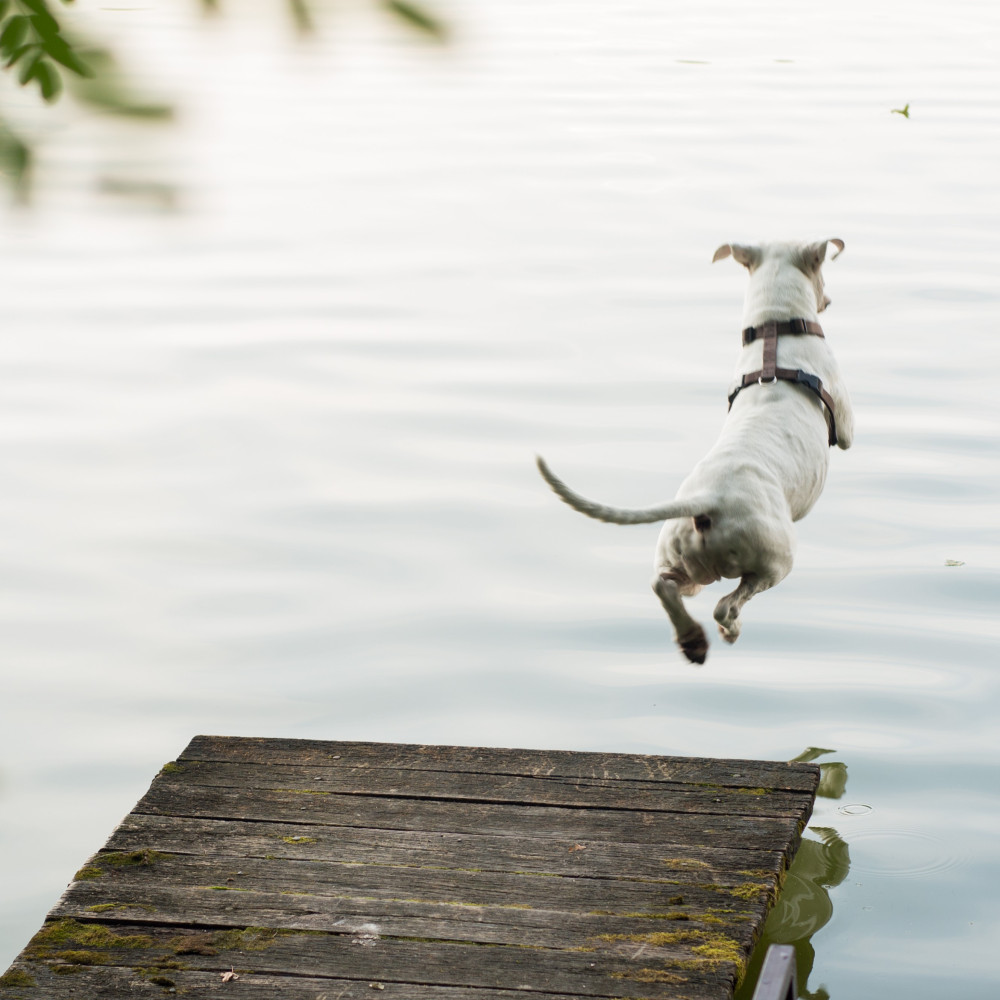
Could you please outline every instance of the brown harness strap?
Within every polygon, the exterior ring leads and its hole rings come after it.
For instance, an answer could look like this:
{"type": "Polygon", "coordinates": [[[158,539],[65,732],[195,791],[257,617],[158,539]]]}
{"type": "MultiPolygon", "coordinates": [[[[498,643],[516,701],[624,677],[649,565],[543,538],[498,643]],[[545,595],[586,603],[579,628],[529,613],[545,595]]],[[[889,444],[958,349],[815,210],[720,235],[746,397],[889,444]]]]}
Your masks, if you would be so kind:
{"type": "Polygon", "coordinates": [[[795,319],[787,321],[779,322],[774,321],[766,323],[759,327],[748,327],[741,332],[744,346],[765,335],[768,330],[773,328],[777,336],[789,334],[808,334],[823,337],[823,331],[819,323],[802,319],[795,319]]]}
{"type": "Polygon", "coordinates": [[[823,386],[819,377],[797,369],[777,368],[776,361],[778,336],[788,334],[799,335],[806,334],[824,337],[822,330],[818,323],[801,319],[782,322],[768,322],[758,327],[749,327],[742,331],[744,346],[759,338],[763,340],[762,369],[744,375],[740,383],[728,397],[729,409],[741,390],[753,384],[769,385],[779,380],[792,382],[803,386],[815,394],[826,408],[829,428],[829,446],[837,445],[837,439],[833,399],[823,386]]]}

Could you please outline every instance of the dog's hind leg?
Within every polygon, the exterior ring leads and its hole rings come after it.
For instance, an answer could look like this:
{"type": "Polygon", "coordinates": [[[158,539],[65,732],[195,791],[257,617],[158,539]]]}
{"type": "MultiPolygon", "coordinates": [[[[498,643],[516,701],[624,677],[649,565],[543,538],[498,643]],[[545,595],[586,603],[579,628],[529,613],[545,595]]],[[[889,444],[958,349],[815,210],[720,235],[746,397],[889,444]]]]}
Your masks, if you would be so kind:
{"type": "Polygon", "coordinates": [[[688,613],[682,601],[682,596],[690,596],[700,591],[701,585],[694,583],[682,570],[667,570],[659,573],[653,584],[653,588],[671,621],[675,631],[675,638],[681,650],[689,661],[698,664],[704,663],[707,655],[708,641],[703,628],[688,613]]]}
{"type": "Polygon", "coordinates": [[[720,599],[713,613],[722,638],[730,644],[736,641],[741,631],[740,613],[743,607],[751,598],[775,585],[787,575],[787,571],[777,576],[763,576],[752,573],[745,574],[734,591],[720,599]]]}

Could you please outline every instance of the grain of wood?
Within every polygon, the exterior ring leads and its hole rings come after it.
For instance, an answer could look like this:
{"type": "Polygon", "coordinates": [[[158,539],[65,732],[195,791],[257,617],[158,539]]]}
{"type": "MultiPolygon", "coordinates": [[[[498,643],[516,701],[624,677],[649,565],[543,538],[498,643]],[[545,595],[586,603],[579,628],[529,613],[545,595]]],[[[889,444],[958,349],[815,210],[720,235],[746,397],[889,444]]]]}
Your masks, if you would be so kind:
{"type": "Polygon", "coordinates": [[[79,874],[0,984],[0,998],[159,995],[258,997],[291,1000],[384,996],[410,1000],[509,1000],[520,991],[548,1000],[592,997],[709,1000],[731,997],[810,813],[820,771],[813,765],[585,753],[233,738],[200,736],[155,778],[148,793],[79,874]]]}

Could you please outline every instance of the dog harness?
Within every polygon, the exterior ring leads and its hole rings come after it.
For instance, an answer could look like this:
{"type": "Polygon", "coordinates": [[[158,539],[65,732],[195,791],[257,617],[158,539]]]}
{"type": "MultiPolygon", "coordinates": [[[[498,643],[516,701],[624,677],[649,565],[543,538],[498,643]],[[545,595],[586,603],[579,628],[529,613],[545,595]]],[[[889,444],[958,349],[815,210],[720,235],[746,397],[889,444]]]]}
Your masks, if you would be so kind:
{"type": "Polygon", "coordinates": [[[783,335],[812,335],[824,337],[822,329],[818,323],[801,319],[779,322],[771,321],[756,327],[749,327],[741,331],[744,347],[758,339],[763,339],[763,360],[761,369],[744,375],[741,382],[728,397],[729,409],[740,391],[754,384],[767,385],[779,380],[792,382],[803,386],[817,396],[826,409],[829,429],[829,446],[837,445],[837,438],[833,399],[823,386],[819,377],[798,369],[780,368],[776,366],[777,338],[783,335]]]}

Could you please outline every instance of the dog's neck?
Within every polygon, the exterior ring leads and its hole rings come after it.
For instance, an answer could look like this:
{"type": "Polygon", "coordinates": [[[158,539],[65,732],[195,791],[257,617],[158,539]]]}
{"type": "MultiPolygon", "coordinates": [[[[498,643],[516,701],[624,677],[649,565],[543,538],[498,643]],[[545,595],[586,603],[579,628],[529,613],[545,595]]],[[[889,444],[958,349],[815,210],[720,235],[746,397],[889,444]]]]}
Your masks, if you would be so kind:
{"type": "Polygon", "coordinates": [[[744,304],[743,327],[756,326],[768,321],[783,321],[795,318],[817,321],[818,313],[815,288],[807,276],[796,268],[773,266],[767,260],[751,274],[744,304]]]}

